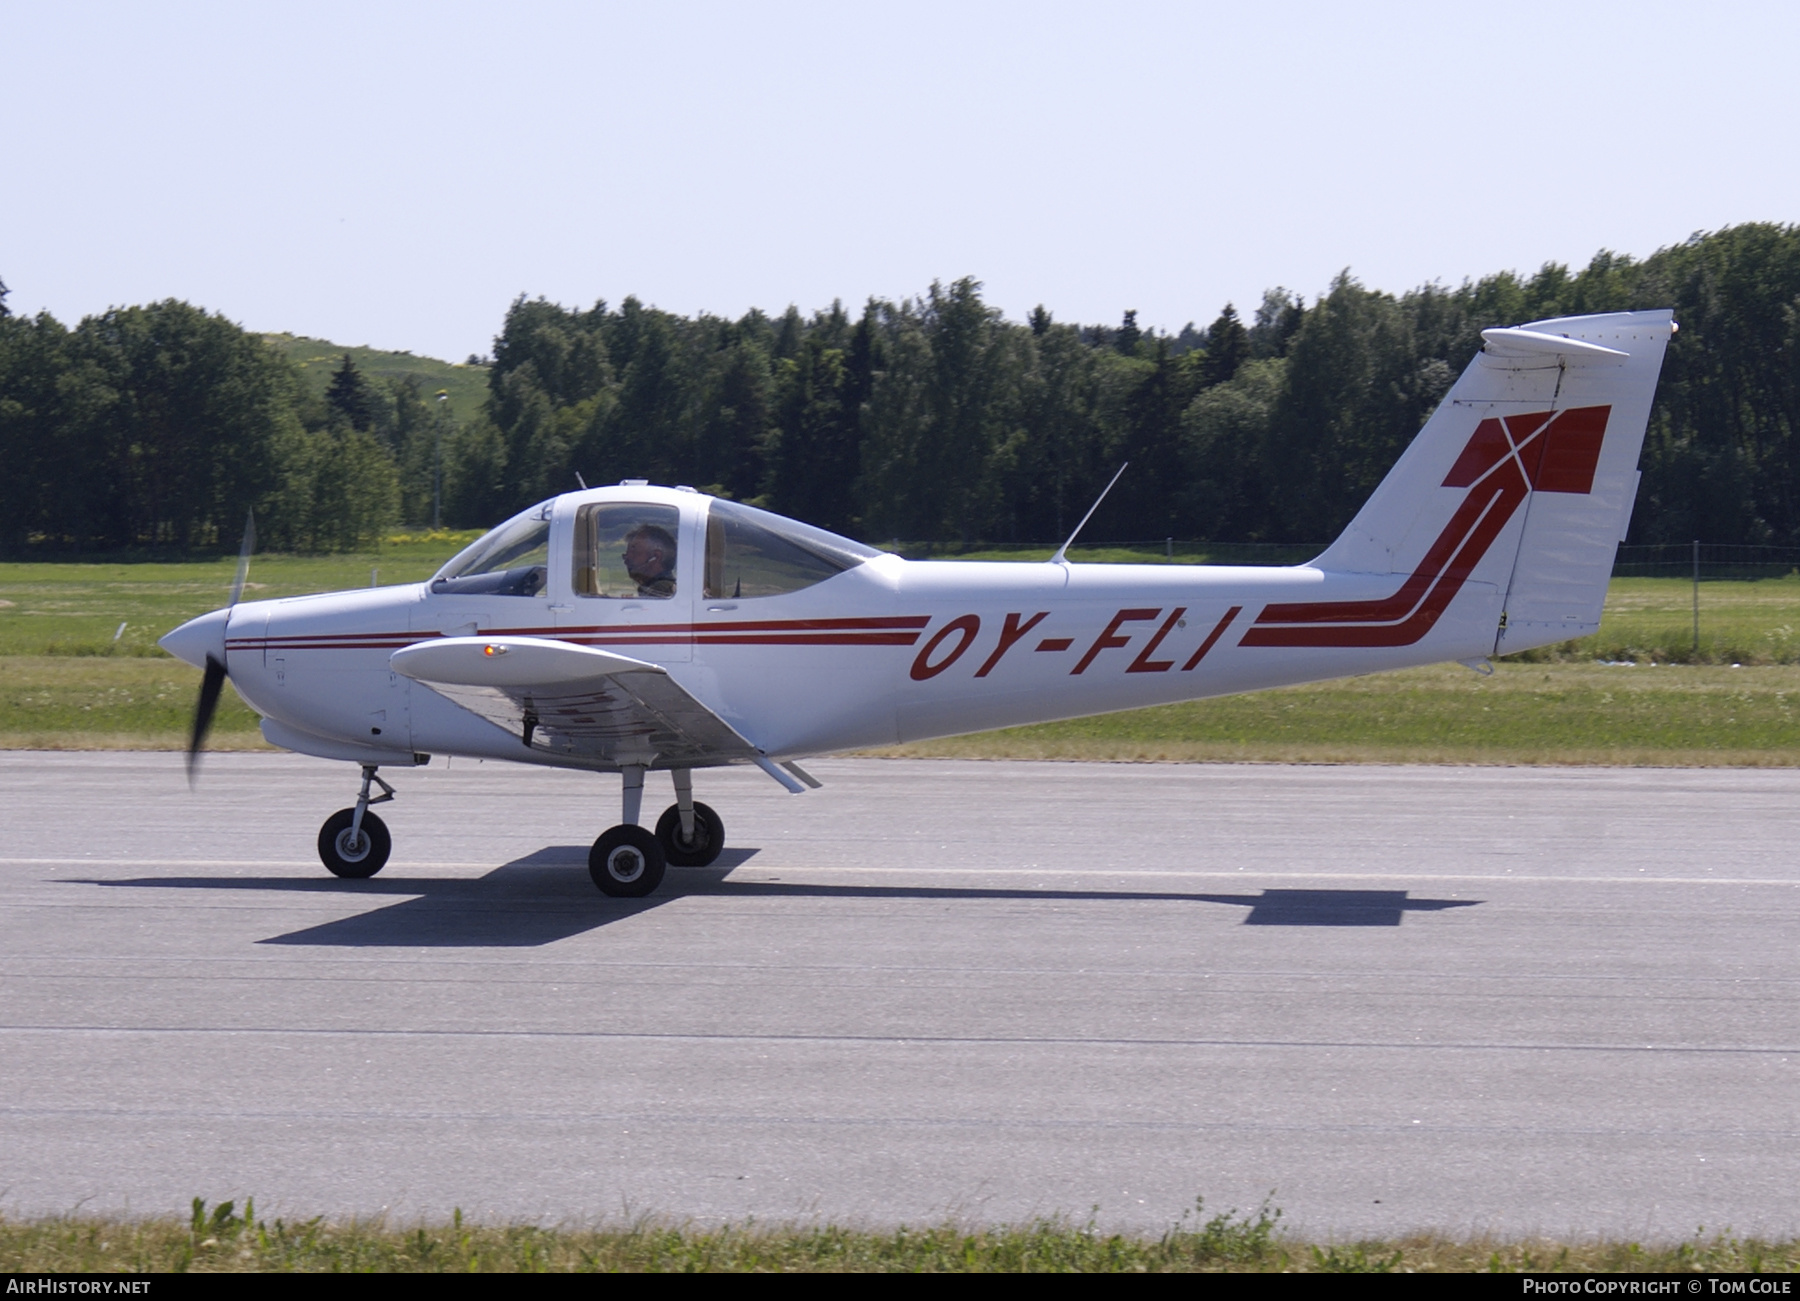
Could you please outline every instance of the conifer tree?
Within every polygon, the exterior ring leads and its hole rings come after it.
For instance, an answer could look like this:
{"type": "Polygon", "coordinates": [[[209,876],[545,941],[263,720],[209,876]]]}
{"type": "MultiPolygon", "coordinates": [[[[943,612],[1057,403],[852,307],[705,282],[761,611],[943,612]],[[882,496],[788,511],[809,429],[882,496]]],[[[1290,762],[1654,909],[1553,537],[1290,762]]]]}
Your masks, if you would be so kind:
{"type": "Polygon", "coordinates": [[[372,426],[374,415],[374,396],[366,379],[356,367],[351,356],[345,353],[327,388],[326,399],[328,407],[345,421],[353,430],[366,431],[372,426]]]}

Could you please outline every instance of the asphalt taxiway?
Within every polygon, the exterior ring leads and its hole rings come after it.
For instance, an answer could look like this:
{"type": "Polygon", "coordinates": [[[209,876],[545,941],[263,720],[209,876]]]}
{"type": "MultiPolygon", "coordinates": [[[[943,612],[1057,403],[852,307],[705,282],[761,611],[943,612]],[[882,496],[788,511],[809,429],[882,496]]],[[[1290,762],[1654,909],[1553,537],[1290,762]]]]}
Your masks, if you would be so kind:
{"type": "MultiPolygon", "coordinates": [[[[1289,1225],[1341,1237],[1415,1229],[1681,1237],[1697,1229],[1800,1233],[1800,771],[1098,765],[826,760],[810,765],[826,788],[793,798],[755,770],[697,774],[697,794],[721,812],[731,848],[713,869],[675,870],[650,900],[607,900],[587,879],[586,845],[618,815],[617,779],[462,761],[392,776],[394,859],[373,881],[331,879],[311,849],[319,822],[354,796],[354,768],[291,756],[210,755],[191,794],[177,754],[10,753],[0,766],[0,1211],[184,1213],[189,1199],[253,1196],[268,1211],[586,1222],[651,1214],[681,1220],[1014,1221],[1052,1214],[1155,1232],[1204,1196],[1208,1212],[1273,1202],[1289,1225]]],[[[653,775],[646,815],[668,802],[667,778],[653,775]]]]}

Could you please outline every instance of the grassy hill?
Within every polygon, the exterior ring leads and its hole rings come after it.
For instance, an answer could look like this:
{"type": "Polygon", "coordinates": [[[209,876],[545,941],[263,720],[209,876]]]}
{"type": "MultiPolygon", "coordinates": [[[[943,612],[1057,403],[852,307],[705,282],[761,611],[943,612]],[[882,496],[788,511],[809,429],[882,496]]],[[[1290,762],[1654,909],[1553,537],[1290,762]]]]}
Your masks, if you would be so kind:
{"type": "Polygon", "coordinates": [[[324,394],[333,371],[347,353],[359,371],[370,378],[413,379],[427,397],[441,390],[447,391],[449,408],[459,422],[468,420],[478,413],[487,393],[488,366],[451,363],[406,352],[385,351],[363,346],[347,346],[312,338],[281,333],[261,336],[300,368],[316,393],[324,394]]]}

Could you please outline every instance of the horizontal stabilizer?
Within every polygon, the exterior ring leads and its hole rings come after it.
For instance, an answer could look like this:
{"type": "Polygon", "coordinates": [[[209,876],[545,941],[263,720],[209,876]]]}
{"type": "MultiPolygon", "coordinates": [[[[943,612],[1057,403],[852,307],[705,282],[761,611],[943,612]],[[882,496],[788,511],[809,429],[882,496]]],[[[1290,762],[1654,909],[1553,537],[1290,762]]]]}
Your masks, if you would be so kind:
{"type": "Polygon", "coordinates": [[[1629,359],[1630,353],[1581,340],[1526,328],[1492,328],[1481,331],[1488,355],[1504,358],[1542,358],[1570,365],[1618,365],[1629,359]]]}

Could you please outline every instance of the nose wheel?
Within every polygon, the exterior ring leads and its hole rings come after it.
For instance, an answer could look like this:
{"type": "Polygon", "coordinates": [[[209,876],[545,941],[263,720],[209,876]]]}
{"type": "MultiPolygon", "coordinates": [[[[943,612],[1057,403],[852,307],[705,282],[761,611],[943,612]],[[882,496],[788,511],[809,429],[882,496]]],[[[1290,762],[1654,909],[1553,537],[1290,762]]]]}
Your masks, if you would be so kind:
{"type": "Polygon", "coordinates": [[[368,811],[371,804],[390,801],[395,797],[393,788],[377,776],[377,765],[363,765],[361,790],[356,805],[333,814],[321,827],[317,841],[317,848],[322,863],[335,876],[348,879],[366,879],[378,873],[388,860],[392,845],[390,833],[380,818],[368,811]],[[380,787],[383,793],[371,798],[371,785],[380,787]]]}
{"type": "Polygon", "coordinates": [[[374,876],[385,864],[391,852],[391,836],[381,819],[372,813],[363,813],[360,828],[353,827],[357,810],[347,807],[328,818],[320,829],[317,845],[321,860],[328,870],[340,878],[363,879],[374,876]]]}

